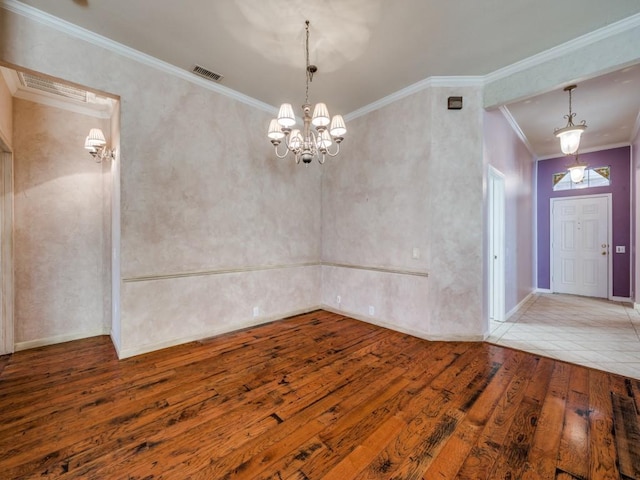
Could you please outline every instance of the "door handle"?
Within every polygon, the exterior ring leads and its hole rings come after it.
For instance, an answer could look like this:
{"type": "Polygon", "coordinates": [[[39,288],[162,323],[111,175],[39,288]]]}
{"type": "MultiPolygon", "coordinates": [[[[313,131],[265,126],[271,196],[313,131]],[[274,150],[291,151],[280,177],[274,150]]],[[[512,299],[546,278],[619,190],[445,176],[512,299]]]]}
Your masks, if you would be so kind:
{"type": "Polygon", "coordinates": [[[604,256],[608,254],[606,253],[608,252],[604,251],[600,254],[604,256]]]}

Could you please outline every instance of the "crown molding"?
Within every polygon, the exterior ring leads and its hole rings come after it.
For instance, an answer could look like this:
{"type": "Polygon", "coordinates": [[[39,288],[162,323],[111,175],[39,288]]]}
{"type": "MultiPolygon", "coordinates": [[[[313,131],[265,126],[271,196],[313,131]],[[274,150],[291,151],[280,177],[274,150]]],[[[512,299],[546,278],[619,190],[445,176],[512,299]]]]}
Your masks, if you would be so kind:
{"type": "Polygon", "coordinates": [[[515,133],[522,142],[528,151],[535,159],[537,156],[534,151],[526,136],[512,115],[510,111],[507,106],[500,106],[499,110],[507,121],[515,133]]]}
{"type": "Polygon", "coordinates": [[[640,133],[640,111],[639,111],[635,121],[634,128],[633,126],[629,140],[630,144],[631,143],[637,138],[640,133]]]}
{"type": "MultiPolygon", "coordinates": [[[[480,87],[574,52],[586,46],[640,26],[640,13],[631,16],[512,64],[483,76],[446,76],[426,78],[345,115],[345,120],[349,121],[374,111],[429,87],[480,87]]],[[[277,108],[266,103],[226,87],[201,78],[187,71],[119,43],[15,0],[0,0],[0,6],[7,10],[31,19],[62,32],[159,70],[266,112],[277,116],[277,108]]]]}
{"type": "Polygon", "coordinates": [[[508,77],[544,63],[572,53],[589,45],[606,39],[632,29],[640,27],[640,14],[636,14],[586,34],[514,63],[490,73],[484,76],[485,85],[508,77]]]}
{"type": "MultiPolygon", "coordinates": [[[[579,149],[579,155],[595,152],[630,146],[630,142],[623,142],[619,143],[605,145],[584,149],[579,149]]],[[[573,155],[556,154],[547,155],[538,157],[537,160],[540,161],[567,157],[571,157],[573,155]]]]}
{"type": "Polygon", "coordinates": [[[0,0],[0,6],[7,10],[35,21],[69,35],[156,69],[177,77],[248,105],[272,114],[277,114],[276,108],[261,101],[226,87],[201,78],[192,73],[112,40],[32,7],[21,3],[16,0],[0,0]]]}
{"type": "Polygon", "coordinates": [[[350,113],[345,116],[345,120],[349,121],[382,108],[404,98],[431,87],[481,87],[485,84],[482,76],[439,76],[437,77],[430,77],[417,82],[367,105],[350,113]]]}

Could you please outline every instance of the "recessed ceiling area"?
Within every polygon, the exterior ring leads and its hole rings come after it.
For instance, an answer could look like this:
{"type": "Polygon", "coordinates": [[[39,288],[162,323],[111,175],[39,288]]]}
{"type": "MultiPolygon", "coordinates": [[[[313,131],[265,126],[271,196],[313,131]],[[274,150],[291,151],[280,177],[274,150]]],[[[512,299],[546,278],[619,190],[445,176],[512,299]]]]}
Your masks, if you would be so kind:
{"type": "MultiPolygon", "coordinates": [[[[582,137],[580,151],[584,152],[623,145],[628,145],[638,127],[640,107],[640,65],[634,65],[591,79],[576,83],[577,87],[572,94],[572,111],[576,114],[574,124],[586,120],[587,128],[582,137]]],[[[562,155],[559,148],[559,141],[553,133],[554,128],[564,127],[567,121],[564,117],[569,112],[569,95],[561,88],[550,92],[507,105],[508,110],[524,134],[533,152],[540,158],[558,157],[562,155]]]]}

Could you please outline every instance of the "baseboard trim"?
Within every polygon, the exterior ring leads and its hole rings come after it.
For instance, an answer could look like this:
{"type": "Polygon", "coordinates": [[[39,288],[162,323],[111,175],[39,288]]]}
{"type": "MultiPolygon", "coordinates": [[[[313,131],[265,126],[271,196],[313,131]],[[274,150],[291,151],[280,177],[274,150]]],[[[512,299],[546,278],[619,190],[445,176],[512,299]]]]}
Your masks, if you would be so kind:
{"type": "Polygon", "coordinates": [[[110,333],[102,329],[93,331],[77,333],[67,334],[20,342],[15,343],[14,349],[16,352],[29,349],[72,341],[104,335],[108,335],[110,333]]]}
{"type": "Polygon", "coordinates": [[[420,330],[403,327],[377,318],[370,317],[356,313],[337,309],[327,305],[323,305],[319,308],[333,313],[346,316],[360,321],[398,332],[403,333],[426,340],[433,341],[460,341],[467,342],[484,341],[485,334],[458,336],[459,335],[432,335],[424,331],[420,330]]]}
{"type": "Polygon", "coordinates": [[[274,316],[262,317],[241,323],[213,329],[205,332],[155,343],[117,349],[118,357],[120,360],[127,358],[195,341],[202,340],[264,324],[284,319],[293,316],[307,313],[323,308],[320,306],[315,306],[286,312],[274,316]]]}
{"type": "Polygon", "coordinates": [[[611,299],[609,300],[614,301],[625,303],[629,303],[633,304],[634,303],[632,299],[629,297],[625,297],[613,296],[609,298],[611,299]]]}
{"type": "Polygon", "coordinates": [[[536,291],[535,290],[531,292],[521,301],[505,315],[506,320],[507,320],[521,309],[527,301],[528,301],[535,295],[536,291]]]}
{"type": "Polygon", "coordinates": [[[549,294],[553,293],[550,289],[536,288],[533,293],[536,294],[549,294]]]}

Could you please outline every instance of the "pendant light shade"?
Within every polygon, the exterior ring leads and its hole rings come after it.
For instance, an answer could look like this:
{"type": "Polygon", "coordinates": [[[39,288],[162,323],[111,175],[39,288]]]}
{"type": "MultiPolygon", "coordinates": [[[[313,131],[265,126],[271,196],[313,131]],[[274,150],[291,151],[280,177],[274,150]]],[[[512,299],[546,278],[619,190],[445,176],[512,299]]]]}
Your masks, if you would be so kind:
{"type": "Polygon", "coordinates": [[[575,154],[579,148],[581,136],[587,127],[586,122],[583,120],[580,124],[576,125],[572,122],[576,115],[576,114],[572,112],[572,91],[578,86],[574,85],[570,85],[563,89],[569,93],[569,114],[564,116],[567,120],[567,125],[563,128],[554,129],[554,133],[560,140],[561,151],[566,155],[575,154]]]}

